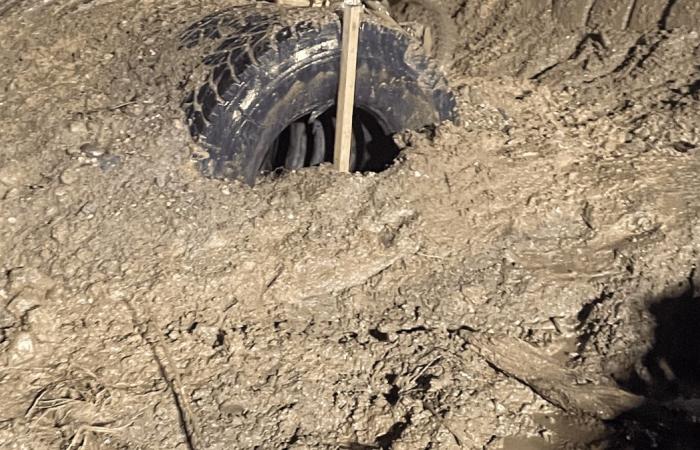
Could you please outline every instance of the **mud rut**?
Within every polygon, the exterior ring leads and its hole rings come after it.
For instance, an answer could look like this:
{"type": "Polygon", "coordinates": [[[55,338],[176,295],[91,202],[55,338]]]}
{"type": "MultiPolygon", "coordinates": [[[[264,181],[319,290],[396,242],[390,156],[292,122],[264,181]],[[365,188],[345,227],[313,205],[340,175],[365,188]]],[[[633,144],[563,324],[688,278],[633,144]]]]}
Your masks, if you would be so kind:
{"type": "Polygon", "coordinates": [[[0,448],[550,448],[631,447],[691,448],[697,443],[698,333],[700,142],[699,8],[691,1],[508,2],[497,0],[451,5],[463,40],[450,79],[460,95],[463,123],[399,137],[406,152],[391,169],[376,175],[339,176],[326,168],[305,170],[250,187],[202,178],[192,166],[197,153],[182,122],[182,84],[195,58],[174,51],[177,32],[228,1],[10,1],[0,8],[0,116],[3,133],[0,160],[0,448]],[[562,367],[582,385],[618,386],[666,408],[661,412],[641,405],[610,420],[557,407],[521,380],[496,369],[469,342],[476,335],[509,336],[562,367]]]}

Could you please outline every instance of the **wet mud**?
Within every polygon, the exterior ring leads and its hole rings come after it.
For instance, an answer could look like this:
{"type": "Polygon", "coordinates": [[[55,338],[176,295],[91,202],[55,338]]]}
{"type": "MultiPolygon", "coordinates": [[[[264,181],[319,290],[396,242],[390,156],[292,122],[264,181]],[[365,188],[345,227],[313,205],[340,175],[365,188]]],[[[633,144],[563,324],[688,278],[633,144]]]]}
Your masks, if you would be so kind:
{"type": "Polygon", "coordinates": [[[179,33],[194,21],[233,2],[213,1],[10,0],[0,7],[0,349],[0,448],[81,448],[211,448],[496,449],[697,447],[700,400],[697,333],[700,235],[700,37],[698,9],[694,1],[610,1],[451,2],[447,5],[461,33],[449,81],[459,96],[461,122],[394,137],[403,151],[394,165],[381,173],[344,175],[324,166],[272,177],[251,188],[239,183],[205,178],[195,168],[200,149],[191,141],[180,102],[196,57],[177,47],[179,33]],[[615,408],[602,412],[596,406],[604,395],[615,408]]]}

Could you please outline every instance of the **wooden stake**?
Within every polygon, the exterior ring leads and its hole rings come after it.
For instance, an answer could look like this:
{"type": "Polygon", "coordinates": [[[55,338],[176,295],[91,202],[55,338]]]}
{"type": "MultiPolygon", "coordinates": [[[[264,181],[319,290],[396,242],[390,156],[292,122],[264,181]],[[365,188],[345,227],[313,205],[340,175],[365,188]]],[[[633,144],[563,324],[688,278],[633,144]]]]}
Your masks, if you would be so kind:
{"type": "Polygon", "coordinates": [[[349,172],[352,135],[352,124],[354,101],[359,32],[362,9],[362,4],[356,0],[344,0],[340,77],[337,105],[334,153],[334,165],[339,172],[349,172]]]}

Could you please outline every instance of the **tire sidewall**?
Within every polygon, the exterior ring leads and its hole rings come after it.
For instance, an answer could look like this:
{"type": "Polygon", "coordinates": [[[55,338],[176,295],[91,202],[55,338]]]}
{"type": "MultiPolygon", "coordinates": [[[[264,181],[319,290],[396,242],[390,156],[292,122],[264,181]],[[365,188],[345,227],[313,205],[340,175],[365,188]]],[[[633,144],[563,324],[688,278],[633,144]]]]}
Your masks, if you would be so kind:
{"type": "MultiPolygon", "coordinates": [[[[335,103],[339,78],[341,25],[336,15],[336,20],[328,21],[323,27],[281,42],[276,51],[269,52],[250,68],[240,82],[233,85],[225,92],[210,118],[210,124],[204,132],[204,143],[218,150],[216,157],[203,162],[205,171],[213,175],[230,178],[241,178],[248,184],[254,184],[263,160],[280,132],[293,122],[306,115],[322,113],[335,103]]],[[[448,119],[441,111],[452,111],[454,100],[448,91],[434,88],[425,72],[429,70],[427,62],[409,65],[407,58],[411,51],[409,39],[401,33],[372,22],[365,22],[361,25],[355,100],[355,106],[368,112],[377,120],[387,135],[408,128],[415,128],[448,119]]]]}

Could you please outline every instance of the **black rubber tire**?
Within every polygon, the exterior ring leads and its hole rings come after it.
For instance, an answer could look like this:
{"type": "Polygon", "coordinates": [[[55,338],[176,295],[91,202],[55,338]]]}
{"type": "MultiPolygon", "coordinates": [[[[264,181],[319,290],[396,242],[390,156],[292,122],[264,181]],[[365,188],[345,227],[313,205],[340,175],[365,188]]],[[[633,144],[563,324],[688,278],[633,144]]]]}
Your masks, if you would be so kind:
{"type": "MultiPolygon", "coordinates": [[[[185,100],[184,104],[192,135],[204,148],[209,155],[201,161],[202,172],[211,176],[242,179],[250,185],[254,183],[267,152],[281,131],[299,118],[329,109],[336,101],[340,52],[340,17],[338,12],[325,8],[287,8],[271,4],[257,4],[232,8],[207,17],[188,28],[182,35],[182,45],[191,48],[200,45],[206,47],[202,65],[208,72],[208,79],[185,100]]],[[[438,69],[401,30],[387,27],[366,14],[361,27],[355,102],[356,106],[370,113],[379,123],[386,134],[454,119],[455,99],[438,69]]]]}

